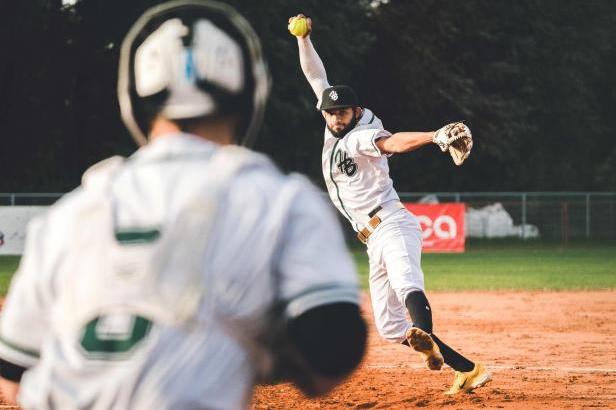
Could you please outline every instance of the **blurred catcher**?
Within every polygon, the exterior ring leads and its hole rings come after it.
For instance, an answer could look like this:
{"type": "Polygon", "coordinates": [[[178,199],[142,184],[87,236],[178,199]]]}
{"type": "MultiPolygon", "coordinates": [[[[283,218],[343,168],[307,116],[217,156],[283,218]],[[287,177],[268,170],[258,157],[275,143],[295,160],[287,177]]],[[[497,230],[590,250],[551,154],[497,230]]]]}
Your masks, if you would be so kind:
{"type": "Polygon", "coordinates": [[[91,167],[83,176],[82,184],[29,226],[25,251],[2,312],[0,324],[0,372],[3,398],[29,409],[235,409],[248,407],[256,380],[280,376],[293,380],[308,396],[328,392],[357,366],[365,350],[366,328],[359,311],[356,273],[334,216],[316,189],[300,176],[283,176],[267,158],[237,145],[248,145],[258,133],[269,89],[269,79],[257,36],[243,17],[226,5],[208,1],[171,1],[148,10],[130,30],[121,49],[118,94],[123,119],[140,148],[128,159],[113,157],[91,167]]]}
{"type": "Polygon", "coordinates": [[[481,364],[472,362],[440,340],[432,331],[432,310],[425,294],[424,275],[421,266],[422,233],[418,219],[402,205],[389,176],[388,157],[394,154],[409,152],[434,142],[442,151],[450,154],[456,165],[461,165],[468,157],[472,148],[472,136],[468,127],[460,122],[448,124],[434,132],[398,132],[393,134],[385,130],[380,119],[370,109],[362,108],[355,90],[345,85],[330,86],[324,66],[311,41],[312,20],[300,14],[289,19],[289,29],[296,26],[295,20],[306,20],[307,31],[297,38],[301,68],[318,100],[317,108],[321,111],[326,123],[322,156],[322,170],[330,198],[342,215],[351,223],[360,241],[366,244],[370,267],[369,286],[376,326],[380,335],[387,340],[408,345],[418,352],[429,369],[440,370],[444,362],[456,371],[454,384],[446,394],[454,394],[479,387],[491,380],[491,375],[481,364]],[[412,323],[407,322],[405,311],[409,313],[412,323]]]}

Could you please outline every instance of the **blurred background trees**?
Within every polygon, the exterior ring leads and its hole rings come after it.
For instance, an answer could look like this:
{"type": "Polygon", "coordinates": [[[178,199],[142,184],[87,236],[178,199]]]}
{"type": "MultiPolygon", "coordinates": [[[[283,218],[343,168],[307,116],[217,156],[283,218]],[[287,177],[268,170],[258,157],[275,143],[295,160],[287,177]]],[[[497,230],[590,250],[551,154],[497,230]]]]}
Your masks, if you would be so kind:
{"type": "MultiPolygon", "coordinates": [[[[345,83],[355,87],[366,106],[374,110],[390,131],[435,129],[448,122],[464,119],[472,128],[477,145],[469,161],[458,169],[434,147],[390,158],[396,188],[402,191],[571,190],[616,190],[616,2],[609,0],[394,0],[374,2],[363,0],[249,1],[229,0],[252,24],[261,37],[274,82],[266,120],[256,148],[271,155],[284,170],[307,173],[317,184],[322,185],[320,163],[323,120],[315,108],[315,99],[299,68],[296,43],[286,30],[287,17],[302,12],[315,19],[313,41],[325,63],[331,83],[345,83]]],[[[0,2],[0,163],[1,167],[0,192],[67,191],[79,184],[80,175],[90,164],[116,153],[129,155],[136,149],[121,122],[115,94],[119,46],[131,23],[148,7],[161,1],[147,0],[80,0],[68,7],[58,0],[0,2]]]]}

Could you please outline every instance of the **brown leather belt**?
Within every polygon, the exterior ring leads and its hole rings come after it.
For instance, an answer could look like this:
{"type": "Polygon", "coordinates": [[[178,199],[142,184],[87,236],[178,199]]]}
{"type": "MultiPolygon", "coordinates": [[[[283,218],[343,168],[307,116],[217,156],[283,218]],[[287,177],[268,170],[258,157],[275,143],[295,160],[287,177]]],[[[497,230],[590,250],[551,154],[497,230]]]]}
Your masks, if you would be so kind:
{"type": "MultiPolygon", "coordinates": [[[[368,239],[375,229],[380,225],[384,218],[389,215],[385,215],[382,219],[378,214],[384,208],[379,205],[368,214],[369,218],[368,225],[362,229],[357,233],[357,237],[361,243],[367,244],[368,239]]],[[[401,202],[397,201],[395,205],[395,209],[401,209],[405,207],[401,202]]],[[[385,208],[391,211],[391,208],[387,207],[385,208]]]]}
{"type": "Polygon", "coordinates": [[[380,217],[376,213],[383,208],[379,206],[372,211],[373,215],[367,224],[373,229],[371,230],[367,227],[365,227],[357,233],[357,237],[362,243],[366,244],[369,237],[372,233],[379,225],[382,221],[380,217]]]}

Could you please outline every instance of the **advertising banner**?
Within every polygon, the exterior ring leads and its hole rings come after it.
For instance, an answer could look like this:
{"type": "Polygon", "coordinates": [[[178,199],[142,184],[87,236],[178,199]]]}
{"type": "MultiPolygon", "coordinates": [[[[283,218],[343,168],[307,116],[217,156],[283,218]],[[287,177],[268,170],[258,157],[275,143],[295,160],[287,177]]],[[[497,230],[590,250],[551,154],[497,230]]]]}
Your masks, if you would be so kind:
{"type": "Polygon", "coordinates": [[[0,206],[0,255],[21,255],[23,251],[25,240],[27,224],[33,217],[45,211],[49,207],[45,206],[0,206]]]}
{"type": "Polygon", "coordinates": [[[465,246],[465,203],[459,203],[419,204],[415,203],[404,203],[405,207],[419,219],[423,233],[423,252],[464,252],[465,246]]]}

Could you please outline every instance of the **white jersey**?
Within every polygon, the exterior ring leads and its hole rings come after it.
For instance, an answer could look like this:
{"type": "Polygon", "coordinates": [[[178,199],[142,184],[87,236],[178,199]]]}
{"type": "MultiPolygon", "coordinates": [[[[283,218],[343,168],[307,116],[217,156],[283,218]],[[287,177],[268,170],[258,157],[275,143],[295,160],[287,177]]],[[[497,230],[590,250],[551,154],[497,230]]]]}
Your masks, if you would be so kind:
{"type": "Polygon", "coordinates": [[[260,360],[265,355],[252,340],[269,326],[263,318],[277,296],[290,302],[286,313],[292,318],[318,305],[341,301],[358,303],[358,289],[355,268],[347,252],[336,218],[315,189],[304,178],[284,176],[263,156],[238,147],[223,148],[187,134],[162,136],[141,149],[128,160],[110,159],[85,173],[83,185],[53,206],[45,216],[34,219],[29,228],[25,252],[3,308],[0,324],[0,357],[28,369],[22,378],[18,400],[25,409],[236,409],[248,406],[260,360]]]}
{"type": "Polygon", "coordinates": [[[381,121],[370,110],[364,109],[363,115],[356,126],[342,138],[335,138],[326,126],[323,146],[322,163],[323,174],[330,198],[336,207],[351,223],[354,229],[358,231],[365,227],[370,219],[369,213],[379,206],[391,201],[397,201],[399,198],[393,186],[393,182],[389,175],[389,171],[387,155],[381,153],[375,142],[378,138],[389,137],[390,133],[384,130],[381,121]]]}
{"type": "MultiPolygon", "coordinates": [[[[349,221],[356,231],[363,229],[370,219],[369,214],[377,207],[399,199],[389,175],[387,156],[381,153],[375,143],[378,138],[389,137],[391,134],[383,129],[382,122],[368,109],[364,109],[363,114],[357,125],[342,138],[335,138],[325,126],[324,145],[322,155],[322,170],[330,198],[336,207],[349,221]]],[[[330,86],[323,63],[313,46],[309,37],[297,37],[300,63],[303,72],[318,100],[317,107],[320,107],[322,92],[330,86]]]]}

